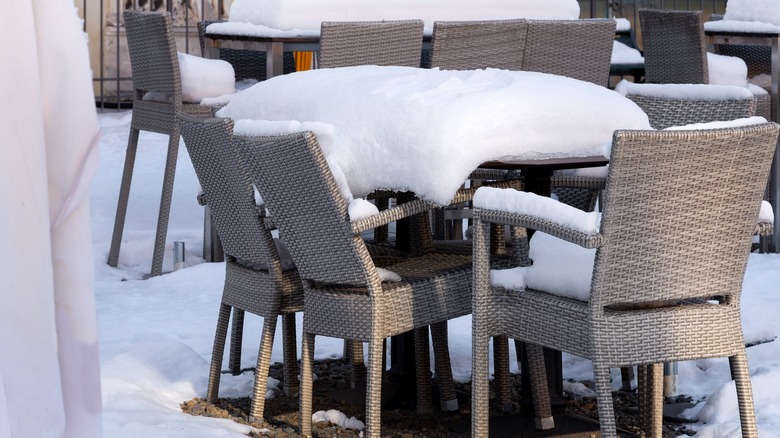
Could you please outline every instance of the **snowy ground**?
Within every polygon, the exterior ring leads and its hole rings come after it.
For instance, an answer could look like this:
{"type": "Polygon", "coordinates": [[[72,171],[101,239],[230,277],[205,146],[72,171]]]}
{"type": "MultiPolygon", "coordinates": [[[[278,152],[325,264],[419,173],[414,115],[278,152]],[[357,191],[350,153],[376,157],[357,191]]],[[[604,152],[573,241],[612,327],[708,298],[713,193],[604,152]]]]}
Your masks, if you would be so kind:
{"type": "MultiPolygon", "coordinates": [[[[183,144],[180,148],[164,271],[172,270],[172,241],[185,241],[187,250],[187,268],[151,279],[142,279],[149,271],[167,140],[165,136],[143,132],[141,136],[119,266],[116,270],[106,265],[130,121],[130,112],[106,112],[100,115],[102,128],[101,164],[91,190],[94,258],[96,273],[95,291],[98,315],[105,437],[237,437],[246,434],[250,429],[231,421],[182,414],[178,404],[195,396],[205,397],[209,361],[224,273],[224,264],[203,263],[201,258],[203,211],[196,201],[199,186],[183,144]]],[[[681,363],[679,367],[678,392],[705,401],[694,408],[702,421],[694,426],[702,437],[733,437],[739,429],[734,384],[729,382],[728,362],[725,358],[681,363]]],[[[746,276],[743,298],[743,319],[746,336],[766,336],[766,330],[780,334],[780,255],[755,255],[751,256],[746,276]]],[[[761,437],[780,437],[780,341],[749,348],[748,353],[761,437]]],[[[455,378],[462,381],[470,379],[470,316],[450,322],[450,346],[455,378]]],[[[258,317],[246,315],[242,368],[254,366],[262,320],[258,317]]],[[[253,375],[222,376],[221,396],[244,396],[250,393],[253,375]]],[[[564,354],[564,377],[584,380],[592,378],[589,361],[564,354]]],[[[315,358],[340,356],[342,345],[337,339],[317,338],[315,358]]],[[[281,361],[280,331],[276,338],[273,361],[281,361]]]]}

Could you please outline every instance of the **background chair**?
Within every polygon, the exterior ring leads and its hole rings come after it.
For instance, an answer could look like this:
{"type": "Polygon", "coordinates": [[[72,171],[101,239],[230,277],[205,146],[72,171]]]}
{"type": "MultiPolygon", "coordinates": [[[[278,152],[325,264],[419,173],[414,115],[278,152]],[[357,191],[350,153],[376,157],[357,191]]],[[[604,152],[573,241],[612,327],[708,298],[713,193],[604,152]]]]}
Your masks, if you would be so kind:
{"type": "Polygon", "coordinates": [[[608,86],[611,58],[615,33],[615,21],[611,19],[585,19],[581,20],[529,20],[522,70],[562,75],[604,86],[608,86]]]}
{"type": "MultiPolygon", "coordinates": [[[[349,220],[346,201],[339,190],[324,156],[313,133],[299,133],[276,137],[235,137],[235,143],[290,249],[304,283],[304,319],[301,382],[301,435],[311,435],[311,377],[315,334],[368,341],[369,347],[366,417],[366,437],[378,437],[380,433],[380,405],[384,338],[442,322],[470,313],[471,256],[429,254],[385,267],[392,272],[378,270],[370,258],[360,233],[381,224],[428,211],[432,205],[419,199],[381,212],[377,215],[353,222],[349,220]]],[[[430,404],[429,361],[425,369],[417,373],[418,411],[420,404],[430,404]]],[[[415,331],[418,357],[428,357],[427,331],[415,331]]],[[[437,360],[436,369],[440,382],[451,382],[451,368],[437,360]]],[[[448,358],[446,345],[437,345],[434,336],[434,352],[448,358]]]]}
{"type": "MultiPolygon", "coordinates": [[[[533,207],[526,211],[504,211],[499,207],[526,193],[506,190],[494,197],[475,195],[475,272],[473,328],[472,433],[484,435],[487,422],[487,342],[490,336],[502,333],[533,344],[559,349],[592,359],[602,436],[617,437],[610,388],[610,367],[650,364],[650,383],[645,405],[639,411],[649,413],[648,436],[661,436],[661,362],[728,356],[737,388],[743,437],[756,437],[755,420],[740,317],[740,293],[753,233],[780,126],[770,123],[737,128],[700,131],[617,131],[614,136],[608,183],[599,228],[557,224],[555,214],[539,215],[533,207]],[[502,223],[535,229],[586,248],[597,248],[591,278],[578,282],[590,293],[585,297],[573,294],[575,287],[554,286],[532,275],[530,269],[554,268],[558,260],[535,258],[533,266],[526,271],[524,291],[491,287],[488,269],[489,224],[502,223]],[[691,204],[698,207],[695,221],[688,220],[691,204]]],[[[550,428],[553,424],[547,409],[541,409],[537,425],[550,428]]],[[[531,363],[542,360],[539,348],[530,349],[531,363]]],[[[567,208],[552,200],[543,199],[549,209],[567,208]]]]}
{"type": "Polygon", "coordinates": [[[522,70],[523,57],[527,28],[527,20],[513,20],[457,21],[434,21],[433,29],[430,67],[446,70],[469,70],[491,68],[514,70],[522,70]]]}
{"type": "Polygon", "coordinates": [[[161,274],[179,142],[179,129],[175,116],[179,112],[205,117],[213,115],[216,108],[183,101],[178,59],[172,28],[172,21],[169,13],[126,11],[123,16],[127,34],[128,48],[131,63],[134,94],[131,126],[119,195],[113,234],[108,260],[110,266],[116,267],[118,262],[139,135],[141,130],[165,134],[169,136],[168,150],[165,167],[151,269],[152,276],[161,274]]]}
{"type": "Polygon", "coordinates": [[[758,105],[757,114],[769,120],[771,99],[768,93],[759,87],[749,87],[747,74],[744,78],[733,78],[733,66],[727,65],[740,58],[707,53],[707,44],[701,11],[684,11],[641,9],[639,15],[641,25],[645,63],[645,78],[648,83],[705,84],[728,82],[732,85],[747,87],[756,95],[758,105]]]}
{"type": "Polygon", "coordinates": [[[295,312],[303,311],[303,287],[292,260],[281,242],[273,237],[265,216],[265,207],[256,203],[254,190],[245,167],[231,146],[233,123],[230,119],[198,119],[180,113],[181,132],[211,213],[213,222],[221,238],[226,256],[225,281],[213,349],[207,396],[208,402],[217,402],[227,328],[232,308],[234,312],[231,335],[230,368],[235,373],[240,371],[240,362],[244,312],[250,312],[263,317],[264,322],[257,362],[250,417],[251,422],[262,424],[266,387],[274,337],[278,316],[283,317],[284,392],[291,397],[298,392],[295,312]]]}
{"type": "Polygon", "coordinates": [[[419,67],[421,61],[423,30],[423,20],[398,20],[393,21],[333,22],[322,22],[320,36],[320,48],[317,58],[317,68],[332,68],[362,65],[399,66],[419,67]]]}

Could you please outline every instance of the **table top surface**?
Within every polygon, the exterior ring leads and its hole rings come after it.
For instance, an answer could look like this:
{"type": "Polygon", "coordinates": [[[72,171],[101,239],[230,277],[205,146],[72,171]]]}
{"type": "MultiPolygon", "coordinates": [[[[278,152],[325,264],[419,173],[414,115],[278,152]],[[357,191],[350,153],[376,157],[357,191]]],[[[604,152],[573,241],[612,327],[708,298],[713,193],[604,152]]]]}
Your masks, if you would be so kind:
{"type": "MultiPolygon", "coordinates": [[[[545,161],[549,167],[570,159],[581,163],[582,157],[601,156],[594,161],[573,167],[604,165],[616,129],[652,129],[645,113],[634,103],[620,94],[601,86],[560,76],[531,72],[488,69],[463,71],[393,67],[362,66],[337,69],[313,70],[280,76],[261,82],[238,94],[217,115],[237,120],[246,119],[245,126],[278,123],[289,126],[287,121],[318,122],[325,133],[315,132],[325,154],[338,163],[353,194],[358,198],[379,189],[406,190],[434,203],[446,205],[471,173],[484,162],[501,160],[545,161]]],[[[281,132],[246,133],[241,135],[270,135],[281,132]]]]}
{"type": "Polygon", "coordinates": [[[517,160],[489,161],[481,164],[480,168],[515,170],[551,170],[605,166],[609,163],[609,159],[602,155],[593,155],[595,156],[576,157],[554,158],[527,160],[517,160]]]}

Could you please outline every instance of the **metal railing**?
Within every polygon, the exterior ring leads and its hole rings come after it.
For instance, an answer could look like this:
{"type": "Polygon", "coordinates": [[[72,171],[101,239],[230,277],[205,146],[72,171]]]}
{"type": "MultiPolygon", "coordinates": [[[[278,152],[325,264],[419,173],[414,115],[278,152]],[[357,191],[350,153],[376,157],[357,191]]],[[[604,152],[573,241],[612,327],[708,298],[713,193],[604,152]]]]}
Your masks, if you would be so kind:
{"type": "MultiPolygon", "coordinates": [[[[201,20],[215,20],[227,18],[231,0],[75,0],[84,24],[84,30],[88,37],[96,103],[101,109],[130,108],[132,100],[131,74],[122,20],[123,10],[145,10],[170,11],[173,17],[178,51],[200,55],[197,28],[197,22],[201,20]]],[[[714,13],[723,15],[727,0],[579,0],[582,18],[624,17],[628,19],[636,31],[637,40],[641,48],[641,34],[638,24],[638,10],[642,8],[691,10],[703,10],[706,17],[714,13]]]]}

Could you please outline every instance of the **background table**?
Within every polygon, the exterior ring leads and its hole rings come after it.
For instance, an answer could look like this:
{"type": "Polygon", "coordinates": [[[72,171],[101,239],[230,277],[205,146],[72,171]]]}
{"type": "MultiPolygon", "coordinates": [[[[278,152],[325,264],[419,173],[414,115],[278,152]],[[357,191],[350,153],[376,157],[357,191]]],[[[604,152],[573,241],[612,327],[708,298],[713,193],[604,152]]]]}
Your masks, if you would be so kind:
{"type": "MultiPolygon", "coordinates": [[[[771,47],[771,119],[776,122],[780,121],[780,30],[774,33],[762,32],[750,32],[715,30],[708,30],[704,28],[712,52],[715,45],[755,45],[771,47]]],[[[775,153],[775,157],[771,168],[770,185],[770,202],[774,209],[774,224],[780,224],[780,179],[778,175],[778,167],[780,163],[780,148],[775,153]]],[[[769,246],[771,252],[780,252],[780,233],[776,229],[770,239],[769,246]]]]}

